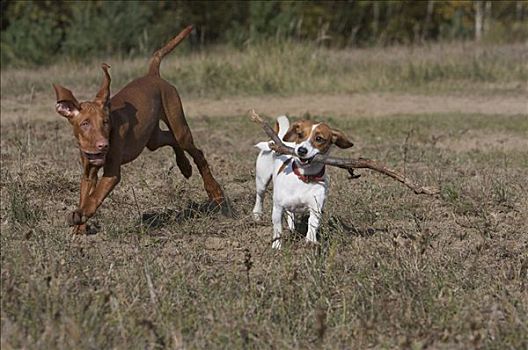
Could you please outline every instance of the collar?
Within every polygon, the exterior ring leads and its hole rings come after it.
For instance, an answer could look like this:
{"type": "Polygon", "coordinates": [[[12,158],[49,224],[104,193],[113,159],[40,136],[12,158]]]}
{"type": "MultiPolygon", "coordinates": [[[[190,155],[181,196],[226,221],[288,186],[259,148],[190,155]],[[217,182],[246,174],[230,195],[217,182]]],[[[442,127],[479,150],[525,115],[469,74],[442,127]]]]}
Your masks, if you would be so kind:
{"type": "MultiPolygon", "coordinates": [[[[300,172],[299,168],[295,162],[293,162],[292,165],[292,169],[295,175],[302,181],[306,183],[311,183],[324,182],[325,168],[325,166],[323,166],[320,172],[316,174],[312,175],[305,175],[300,172]]],[[[290,159],[286,160],[280,168],[278,172],[279,173],[283,171],[292,160],[294,158],[288,158],[290,159]]]]}

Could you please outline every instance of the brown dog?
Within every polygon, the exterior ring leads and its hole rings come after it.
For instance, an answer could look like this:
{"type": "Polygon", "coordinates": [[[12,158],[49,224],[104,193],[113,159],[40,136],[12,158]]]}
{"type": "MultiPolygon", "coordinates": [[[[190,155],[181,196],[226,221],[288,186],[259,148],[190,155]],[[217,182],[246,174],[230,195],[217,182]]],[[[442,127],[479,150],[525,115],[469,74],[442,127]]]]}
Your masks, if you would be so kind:
{"type": "Polygon", "coordinates": [[[179,96],[175,88],[160,77],[159,69],[162,58],[173,50],[193,29],[190,25],[154,54],[150,61],[149,71],[146,75],[131,82],[110,99],[110,76],[108,72],[109,65],[103,64],[104,78],[101,88],[93,101],[79,103],[70,90],[54,84],[57,99],[56,108],[57,112],[68,119],[73,127],[74,134],[78,141],[83,172],[80,187],[80,201],[79,208],[68,215],[68,221],[74,228],[74,233],[84,233],[86,229],[86,221],[93,216],[97,209],[120,180],[121,165],[132,161],[141,153],[145,146],[152,151],[164,146],[171,146],[175,152],[177,165],[184,176],[188,179],[192,173],[192,168],[183,151],[190,154],[198,168],[202,177],[205,189],[210,199],[220,205],[227,204],[221,188],[212,175],[203,153],[194,144],[190,129],[186,121],[179,96]],[[162,131],[159,126],[160,119],[167,125],[170,131],[162,131]],[[98,171],[103,168],[103,177],[98,180],[98,171]]]}

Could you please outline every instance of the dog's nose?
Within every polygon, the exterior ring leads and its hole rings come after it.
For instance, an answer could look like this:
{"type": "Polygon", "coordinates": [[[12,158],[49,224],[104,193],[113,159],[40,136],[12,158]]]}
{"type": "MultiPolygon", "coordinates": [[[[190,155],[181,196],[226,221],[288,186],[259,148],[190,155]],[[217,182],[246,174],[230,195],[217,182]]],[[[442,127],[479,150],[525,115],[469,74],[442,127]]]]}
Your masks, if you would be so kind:
{"type": "Polygon", "coordinates": [[[109,145],[108,140],[100,140],[96,142],[96,146],[98,150],[102,151],[106,151],[108,149],[109,145]]]}
{"type": "Polygon", "coordinates": [[[298,155],[302,157],[303,156],[305,156],[308,152],[308,150],[304,147],[299,147],[297,150],[298,155]]]}

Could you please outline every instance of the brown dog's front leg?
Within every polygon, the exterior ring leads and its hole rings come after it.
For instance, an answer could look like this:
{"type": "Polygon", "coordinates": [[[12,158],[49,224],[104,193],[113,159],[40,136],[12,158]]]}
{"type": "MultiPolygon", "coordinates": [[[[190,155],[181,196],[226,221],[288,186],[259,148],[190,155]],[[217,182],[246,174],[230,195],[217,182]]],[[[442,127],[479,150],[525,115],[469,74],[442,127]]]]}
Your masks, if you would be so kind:
{"type": "MultiPolygon", "coordinates": [[[[83,174],[80,185],[80,197],[79,208],[83,208],[87,199],[92,191],[94,190],[97,184],[99,167],[91,166],[84,157],[81,157],[81,161],[83,164],[84,169],[83,174]]],[[[68,218],[70,225],[75,225],[72,232],[74,234],[86,234],[86,224],[82,224],[78,225],[73,222],[77,221],[73,216],[76,216],[74,211],[68,218]]]]}
{"type": "Polygon", "coordinates": [[[94,215],[97,209],[108,195],[119,182],[120,180],[120,171],[119,167],[116,169],[105,169],[103,176],[88,196],[84,198],[80,207],[80,208],[72,212],[69,217],[69,221],[70,225],[84,225],[88,219],[94,215]]]}
{"type": "Polygon", "coordinates": [[[95,167],[87,166],[84,171],[80,186],[80,198],[79,207],[82,207],[92,191],[93,191],[97,184],[99,167],[95,167]]]}

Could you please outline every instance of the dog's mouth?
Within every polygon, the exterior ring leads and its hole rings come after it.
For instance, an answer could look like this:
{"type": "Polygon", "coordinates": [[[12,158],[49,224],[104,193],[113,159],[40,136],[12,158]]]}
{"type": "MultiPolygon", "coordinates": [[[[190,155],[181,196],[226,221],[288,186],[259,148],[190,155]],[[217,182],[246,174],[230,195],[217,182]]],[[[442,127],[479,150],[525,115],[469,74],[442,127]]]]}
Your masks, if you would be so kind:
{"type": "Polygon", "coordinates": [[[106,157],[106,153],[105,152],[101,152],[97,153],[89,152],[82,151],[82,152],[84,156],[91,164],[98,165],[103,165],[105,162],[106,157]]]}
{"type": "Polygon", "coordinates": [[[314,154],[314,156],[307,158],[298,157],[299,161],[300,161],[301,165],[307,165],[311,163],[315,156],[314,154]]]}

